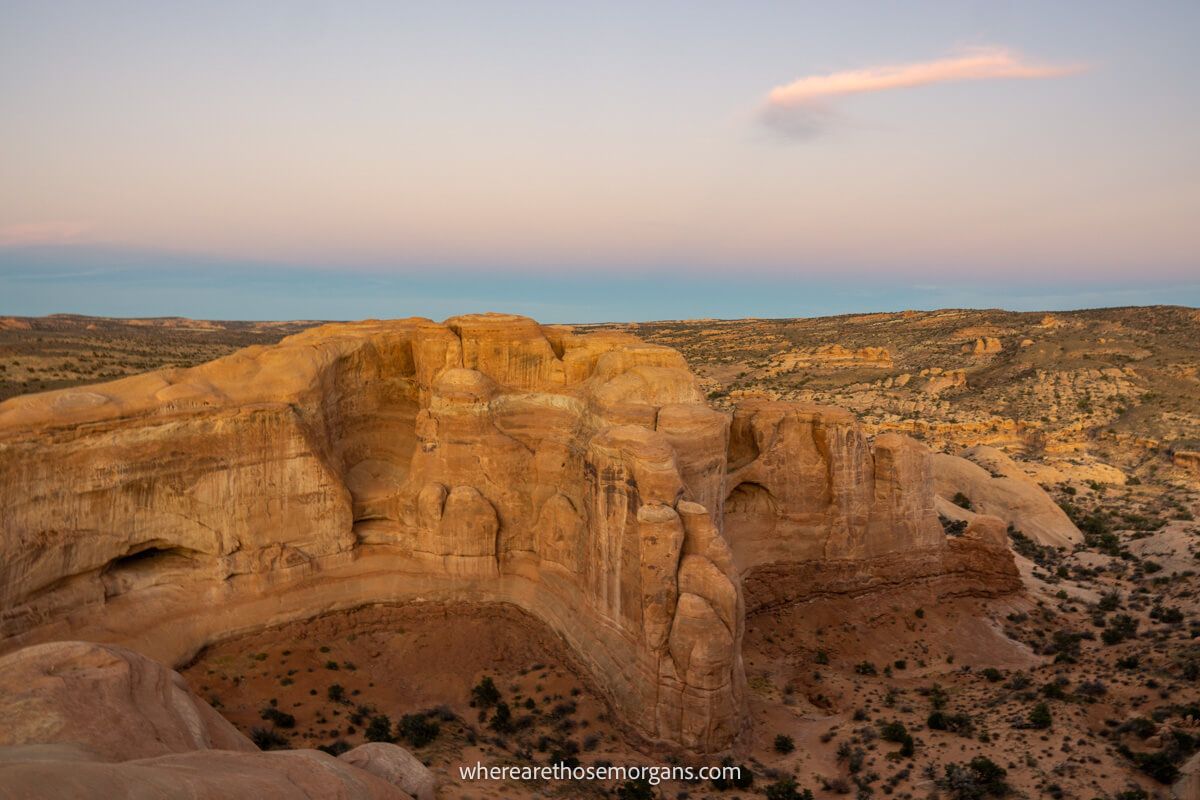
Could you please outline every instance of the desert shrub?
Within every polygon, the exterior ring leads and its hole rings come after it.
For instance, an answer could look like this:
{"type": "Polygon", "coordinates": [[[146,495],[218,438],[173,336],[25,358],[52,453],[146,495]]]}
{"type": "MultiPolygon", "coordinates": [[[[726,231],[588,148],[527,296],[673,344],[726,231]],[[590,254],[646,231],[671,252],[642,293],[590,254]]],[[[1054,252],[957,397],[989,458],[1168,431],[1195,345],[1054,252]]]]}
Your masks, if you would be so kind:
{"type": "Polygon", "coordinates": [[[1156,605],[1152,609],[1149,615],[1151,618],[1163,623],[1169,624],[1180,623],[1184,621],[1184,616],[1182,612],[1179,608],[1169,607],[1164,607],[1160,605],[1156,605]]]}
{"type": "Polygon", "coordinates": [[[260,718],[264,720],[272,722],[276,727],[283,728],[294,728],[296,723],[294,716],[288,713],[281,711],[274,707],[266,707],[260,711],[260,718]]]}
{"type": "Polygon", "coordinates": [[[617,788],[616,793],[618,800],[655,800],[656,793],[648,780],[643,777],[635,781],[626,781],[617,788]]]}
{"type": "Polygon", "coordinates": [[[1149,800],[1149,796],[1147,792],[1140,787],[1138,787],[1113,794],[1113,800],[1149,800]]]}
{"type": "Polygon", "coordinates": [[[1176,780],[1179,774],[1179,770],[1170,754],[1165,749],[1148,753],[1130,753],[1131,758],[1140,770],[1148,776],[1162,784],[1169,784],[1176,780]]]}
{"type": "Polygon", "coordinates": [[[1003,675],[997,668],[989,667],[981,671],[981,673],[986,680],[993,683],[1001,681],[1003,679],[1003,675]]]}
{"type": "Polygon", "coordinates": [[[985,757],[980,756],[973,759],[965,765],[954,763],[945,765],[945,775],[938,783],[939,787],[947,791],[954,800],[981,800],[987,796],[1002,797],[1009,793],[1011,789],[1005,780],[1006,770],[985,757]]]}
{"type": "Polygon", "coordinates": [[[1048,570],[1053,568],[1060,558],[1058,551],[1054,547],[1040,545],[1022,532],[1010,524],[1007,530],[1014,551],[1032,561],[1043,568],[1048,570]]]}
{"type": "Polygon", "coordinates": [[[392,728],[390,718],[386,715],[377,715],[372,717],[364,733],[366,740],[370,742],[387,742],[391,743],[395,742],[395,737],[392,732],[392,728]]]}
{"type": "Polygon", "coordinates": [[[566,701],[556,705],[549,713],[549,717],[553,719],[562,719],[574,715],[577,710],[576,702],[570,701],[566,701]]]}
{"type": "Polygon", "coordinates": [[[932,730],[943,730],[963,736],[970,736],[973,731],[973,719],[966,713],[949,714],[937,709],[928,716],[926,724],[932,730]]]}
{"type": "Polygon", "coordinates": [[[877,674],[877,670],[874,664],[868,661],[863,661],[855,666],[854,671],[860,675],[872,676],[877,674]]]}
{"type": "Polygon", "coordinates": [[[490,708],[500,701],[500,694],[493,680],[490,676],[486,676],[471,690],[472,706],[477,706],[484,709],[490,708]]]}
{"type": "Polygon", "coordinates": [[[374,713],[374,707],[367,705],[358,705],[354,711],[348,715],[351,721],[354,725],[364,725],[368,717],[374,713]]]}
{"type": "Polygon", "coordinates": [[[967,520],[953,520],[943,515],[939,515],[939,520],[942,526],[945,535],[957,537],[962,535],[968,526],[967,520]]]}
{"type": "Polygon", "coordinates": [[[1045,698],[1060,700],[1066,699],[1067,695],[1063,683],[1055,681],[1046,683],[1041,687],[1040,692],[1045,698]]]}
{"type": "Polygon", "coordinates": [[[1080,643],[1083,638],[1083,634],[1063,629],[1054,632],[1051,643],[1043,649],[1046,655],[1055,655],[1055,663],[1075,663],[1080,655],[1080,643]]]}
{"type": "Polygon", "coordinates": [[[775,737],[773,745],[776,752],[782,754],[787,754],[795,751],[795,745],[792,737],[784,734],[779,734],[775,737]]]}
{"type": "Polygon", "coordinates": [[[319,745],[317,749],[336,757],[350,750],[352,746],[345,740],[340,738],[327,745],[319,745]]]}
{"type": "Polygon", "coordinates": [[[956,493],[952,499],[952,502],[956,505],[966,510],[973,510],[973,506],[971,500],[961,491],[956,493]]]}
{"type": "MultiPolygon", "coordinates": [[[[730,778],[720,776],[711,780],[712,786],[719,791],[726,791],[733,788],[744,790],[748,789],[753,785],[754,779],[752,771],[744,764],[737,764],[738,770],[736,777],[730,778]]],[[[720,764],[724,767],[730,767],[735,766],[733,759],[727,755],[720,764]]]]}
{"type": "Polygon", "coordinates": [[[894,721],[883,724],[880,728],[880,736],[883,740],[896,743],[902,743],[908,735],[907,729],[903,723],[898,721],[894,721]]]}
{"type": "Polygon", "coordinates": [[[345,689],[339,684],[332,684],[327,691],[327,696],[330,701],[341,703],[345,698],[345,689]]]}
{"type": "Polygon", "coordinates": [[[1028,716],[1028,721],[1031,727],[1038,729],[1045,729],[1051,727],[1053,721],[1051,711],[1046,703],[1038,703],[1030,712],[1028,716]]]}
{"type": "Polygon", "coordinates": [[[1016,691],[1022,690],[1030,686],[1032,681],[1030,676],[1022,672],[1018,672],[1011,677],[1009,681],[1005,684],[1005,688],[1016,691]]]}
{"type": "Polygon", "coordinates": [[[405,714],[400,720],[397,725],[398,736],[415,747],[422,747],[436,739],[440,731],[440,727],[437,722],[431,720],[424,714],[405,714]]]}
{"type": "Polygon", "coordinates": [[[1134,717],[1121,724],[1116,730],[1120,733],[1130,733],[1140,739],[1145,739],[1154,734],[1157,728],[1156,724],[1150,719],[1143,717],[1134,717]]]}
{"type": "Polygon", "coordinates": [[[839,746],[837,750],[837,757],[838,761],[845,761],[849,772],[854,775],[861,770],[865,760],[866,752],[862,747],[856,747],[847,741],[843,741],[839,746]]]}
{"type": "Polygon", "coordinates": [[[514,727],[511,710],[507,703],[503,701],[496,702],[492,718],[489,724],[490,728],[500,733],[512,732],[514,727]]]}
{"type": "Polygon", "coordinates": [[[274,750],[287,748],[289,741],[287,737],[273,729],[270,730],[262,728],[256,727],[251,730],[250,739],[262,750],[274,750]]]}
{"type": "Polygon", "coordinates": [[[767,800],[813,800],[813,795],[810,789],[799,790],[795,779],[791,777],[783,777],[765,788],[764,793],[767,800]]]}
{"type": "Polygon", "coordinates": [[[1120,614],[1114,616],[1101,635],[1102,641],[1107,645],[1114,645],[1131,638],[1135,638],[1138,626],[1138,619],[1126,614],[1120,614]]]}

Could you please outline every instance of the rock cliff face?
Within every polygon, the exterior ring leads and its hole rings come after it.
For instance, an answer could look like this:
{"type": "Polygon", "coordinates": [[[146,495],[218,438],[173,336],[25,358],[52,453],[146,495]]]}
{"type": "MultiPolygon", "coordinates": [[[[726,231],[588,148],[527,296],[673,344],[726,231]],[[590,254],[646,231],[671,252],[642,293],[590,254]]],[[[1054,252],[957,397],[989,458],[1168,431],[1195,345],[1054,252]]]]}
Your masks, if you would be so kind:
{"type": "Polygon", "coordinates": [[[188,370],[165,370],[94,387],[14,398],[0,406],[0,651],[46,640],[82,638],[121,644],[172,664],[219,639],[362,604],[429,600],[514,603],[544,621],[570,645],[626,722],[645,737],[710,752],[729,746],[747,724],[740,648],[749,586],[752,606],[795,597],[794,575],[814,571],[850,588],[869,588],[902,555],[901,578],[961,572],[984,588],[1007,585],[1005,564],[966,543],[950,546],[934,514],[929,452],[898,434],[879,436],[871,448],[848,413],[808,406],[747,402],[733,418],[704,406],[699,386],[678,352],[617,333],[580,334],[510,315],[477,315],[434,323],[425,319],[329,325],[188,370]]]}
{"type": "MultiPolygon", "coordinates": [[[[947,538],[935,510],[930,450],[918,442],[901,434],[881,434],[869,445],[853,415],[840,409],[785,402],[743,402],[733,416],[724,529],[743,577],[747,604],[752,611],[818,594],[853,594],[913,580],[948,579],[947,591],[1003,592],[1017,589],[1017,574],[1007,550],[1001,524],[999,538],[981,533],[959,539],[947,538]]],[[[993,519],[976,528],[991,531],[993,519]]]]}

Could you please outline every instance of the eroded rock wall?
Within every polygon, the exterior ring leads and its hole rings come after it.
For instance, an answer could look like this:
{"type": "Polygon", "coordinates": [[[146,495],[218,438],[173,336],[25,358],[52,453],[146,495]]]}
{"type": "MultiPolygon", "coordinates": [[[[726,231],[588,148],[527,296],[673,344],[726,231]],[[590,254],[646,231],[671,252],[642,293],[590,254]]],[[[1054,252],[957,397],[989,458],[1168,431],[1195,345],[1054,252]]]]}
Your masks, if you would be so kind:
{"type": "Polygon", "coordinates": [[[0,406],[0,502],[5,526],[0,548],[3,647],[72,635],[126,644],[175,664],[223,636],[365,603],[439,599],[514,603],[544,620],[570,643],[621,714],[643,735],[706,751],[726,747],[744,727],[740,581],[723,552],[710,542],[687,551],[689,537],[719,536],[715,512],[698,505],[709,533],[690,532],[676,507],[696,500],[720,503],[726,417],[701,406],[697,383],[678,354],[619,334],[580,336],[515,317],[482,314],[436,324],[426,320],[332,325],[290,338],[275,348],[254,348],[191,370],[165,372],[80,390],[21,398],[0,406]]]}
{"type": "Polygon", "coordinates": [[[745,602],[752,611],[823,594],[855,594],[916,581],[942,580],[947,592],[989,594],[1015,591],[1020,584],[1002,535],[998,550],[987,536],[947,537],[935,509],[933,454],[921,443],[900,434],[880,434],[869,444],[854,417],[844,410],[799,403],[752,401],[741,404],[734,415],[728,453],[730,471],[725,483],[724,532],[744,581],[745,602]]]}
{"type": "Polygon", "coordinates": [[[362,604],[422,601],[509,602],[540,618],[565,640],[626,722],[644,736],[701,751],[723,750],[745,729],[747,717],[741,647],[746,609],[796,598],[796,586],[869,588],[876,583],[958,572],[987,582],[998,562],[945,539],[933,508],[928,451],[910,439],[888,434],[869,444],[851,415],[833,408],[747,402],[732,419],[705,406],[697,381],[678,352],[615,333],[582,334],[506,315],[475,315],[436,323],[422,319],[329,325],[188,370],[168,370],[92,387],[16,398],[0,406],[0,651],[46,640],[81,638],[121,644],[176,665],[213,641],[362,604]]]}

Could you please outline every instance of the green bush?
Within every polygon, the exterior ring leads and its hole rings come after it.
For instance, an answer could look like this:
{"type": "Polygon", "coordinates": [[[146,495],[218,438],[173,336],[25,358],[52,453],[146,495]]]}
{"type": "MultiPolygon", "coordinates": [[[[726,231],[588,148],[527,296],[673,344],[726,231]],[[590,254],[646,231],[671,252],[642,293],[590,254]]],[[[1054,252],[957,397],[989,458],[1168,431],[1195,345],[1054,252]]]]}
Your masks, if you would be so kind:
{"type": "Polygon", "coordinates": [[[1028,718],[1029,724],[1036,729],[1046,729],[1052,726],[1053,718],[1047,703],[1038,703],[1030,712],[1028,718]]]}
{"type": "Polygon", "coordinates": [[[289,741],[287,737],[275,730],[270,730],[256,727],[251,730],[250,739],[262,750],[274,750],[287,748],[289,741]]]}
{"type": "Polygon", "coordinates": [[[377,715],[372,717],[364,734],[365,738],[370,742],[382,742],[395,743],[395,737],[392,732],[392,728],[390,720],[387,715],[377,715]]]}
{"type": "Polygon", "coordinates": [[[656,794],[653,788],[647,779],[641,778],[635,781],[625,781],[622,785],[618,787],[616,792],[618,800],[655,800],[656,794]]]}
{"type": "MultiPolygon", "coordinates": [[[[713,787],[719,791],[724,791],[734,788],[742,790],[748,789],[753,785],[754,779],[752,771],[744,764],[739,763],[737,777],[732,779],[721,776],[711,780],[713,787]]],[[[730,767],[735,766],[733,759],[727,756],[721,762],[723,767],[730,767]]]]}
{"type": "Polygon", "coordinates": [[[939,787],[947,791],[954,800],[981,800],[987,796],[1002,797],[1009,793],[1011,789],[1005,780],[1006,770],[1000,767],[986,757],[978,756],[965,765],[954,763],[945,765],[945,777],[938,782],[939,787]]]}
{"type": "Polygon", "coordinates": [[[973,731],[973,721],[969,715],[964,713],[950,714],[939,710],[931,713],[927,719],[927,727],[933,730],[942,730],[955,733],[962,736],[970,736],[973,731]]]}
{"type": "Polygon", "coordinates": [[[880,735],[883,740],[896,743],[901,743],[909,735],[904,724],[898,721],[892,721],[882,725],[880,729],[880,735]]]}
{"type": "Polygon", "coordinates": [[[493,680],[490,676],[486,676],[471,690],[472,701],[472,705],[485,709],[492,707],[500,700],[500,694],[493,680]]]}
{"type": "Polygon", "coordinates": [[[397,725],[397,732],[400,738],[417,748],[422,747],[436,739],[440,731],[438,723],[431,720],[424,714],[407,714],[402,717],[397,725]]]}
{"type": "Polygon", "coordinates": [[[288,713],[281,711],[274,707],[265,707],[260,713],[260,718],[272,722],[276,727],[283,728],[294,728],[296,722],[294,716],[288,713]]]}
{"type": "Polygon", "coordinates": [[[494,713],[489,725],[490,728],[500,733],[505,733],[510,732],[514,729],[511,710],[507,703],[503,701],[496,702],[494,713]]]}
{"type": "Polygon", "coordinates": [[[1126,640],[1135,638],[1139,623],[1137,619],[1126,614],[1115,615],[1103,632],[1100,639],[1107,645],[1114,645],[1126,640]]]}
{"type": "Polygon", "coordinates": [[[766,787],[764,792],[767,800],[813,800],[813,795],[810,789],[799,790],[795,778],[785,777],[766,787]]]}

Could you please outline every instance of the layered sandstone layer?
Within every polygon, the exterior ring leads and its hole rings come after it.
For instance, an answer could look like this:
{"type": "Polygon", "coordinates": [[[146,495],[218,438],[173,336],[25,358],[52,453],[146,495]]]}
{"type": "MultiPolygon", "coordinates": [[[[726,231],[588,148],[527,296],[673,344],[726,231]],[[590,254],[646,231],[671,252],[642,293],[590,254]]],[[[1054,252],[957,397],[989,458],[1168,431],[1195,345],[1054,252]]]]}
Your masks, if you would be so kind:
{"type": "Polygon", "coordinates": [[[476,315],[436,323],[423,319],[329,325],[187,370],[167,370],[91,387],[16,398],[0,405],[0,649],[68,637],[118,643],[176,665],[212,642],[289,621],[374,603],[429,601],[508,602],[525,609],[561,635],[625,721],[643,736],[706,752],[726,748],[747,724],[741,645],[749,585],[751,607],[797,598],[805,588],[868,589],[879,581],[955,575],[982,591],[1011,588],[1016,575],[986,535],[947,540],[934,514],[929,452],[904,436],[884,435],[871,446],[848,413],[808,406],[748,402],[732,417],[708,408],[680,354],[617,332],[582,334],[507,315],[476,315]]]}

